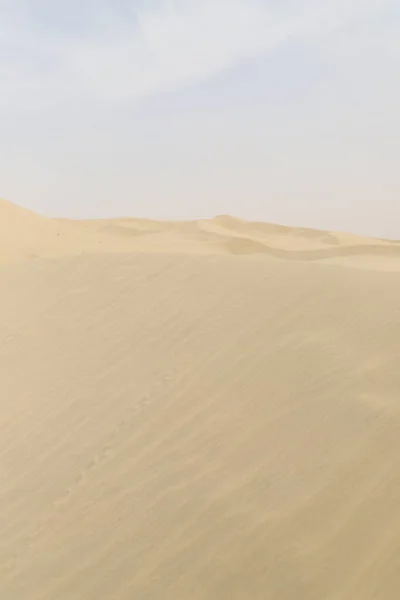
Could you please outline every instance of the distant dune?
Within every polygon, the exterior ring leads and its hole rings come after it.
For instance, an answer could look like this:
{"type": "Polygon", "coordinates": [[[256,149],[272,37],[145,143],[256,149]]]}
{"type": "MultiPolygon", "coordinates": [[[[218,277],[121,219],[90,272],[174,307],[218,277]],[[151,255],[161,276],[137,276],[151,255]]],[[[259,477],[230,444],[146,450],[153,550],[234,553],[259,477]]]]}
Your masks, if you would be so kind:
{"type": "Polygon", "coordinates": [[[301,228],[291,228],[273,224],[249,222],[223,215],[207,220],[174,222],[137,219],[86,220],[50,219],[42,217],[0,199],[0,263],[17,258],[55,258],[63,256],[95,254],[148,253],[170,253],[226,255],[246,255],[256,257],[266,257],[294,261],[321,261],[335,262],[351,267],[399,270],[400,245],[395,242],[340,233],[301,228]]]}
{"type": "Polygon", "coordinates": [[[14,600],[399,600],[400,576],[400,244],[339,233],[246,222],[226,215],[198,222],[160,222],[136,219],[77,221],[44,218],[0,200],[0,599],[14,600]]]}

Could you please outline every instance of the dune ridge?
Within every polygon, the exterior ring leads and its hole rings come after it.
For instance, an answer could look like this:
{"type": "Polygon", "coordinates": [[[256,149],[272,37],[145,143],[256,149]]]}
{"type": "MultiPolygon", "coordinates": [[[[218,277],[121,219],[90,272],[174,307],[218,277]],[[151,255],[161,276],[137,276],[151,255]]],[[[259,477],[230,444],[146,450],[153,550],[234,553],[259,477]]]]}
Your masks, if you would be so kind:
{"type": "Polygon", "coordinates": [[[229,217],[182,223],[127,219],[80,221],[48,219],[0,202],[0,597],[9,600],[226,600],[397,600],[400,587],[400,368],[400,247],[395,243],[343,234],[250,223],[229,217]]]}
{"type": "Polygon", "coordinates": [[[374,259],[370,264],[374,268],[397,269],[400,246],[397,242],[327,231],[288,227],[274,224],[249,222],[222,214],[212,219],[177,222],[130,218],[86,220],[52,219],[42,217],[3,200],[0,204],[0,262],[17,258],[52,257],[100,253],[121,253],[125,252],[152,253],[228,254],[267,257],[284,260],[309,261],[333,261],[346,266],[366,268],[366,261],[341,261],[347,257],[365,257],[374,259]]]}

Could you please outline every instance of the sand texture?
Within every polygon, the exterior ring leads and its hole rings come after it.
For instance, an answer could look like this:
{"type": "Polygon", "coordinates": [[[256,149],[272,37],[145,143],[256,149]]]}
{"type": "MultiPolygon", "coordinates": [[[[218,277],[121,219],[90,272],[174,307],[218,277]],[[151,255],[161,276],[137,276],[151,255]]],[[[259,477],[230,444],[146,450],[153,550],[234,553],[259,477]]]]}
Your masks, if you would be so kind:
{"type": "Polygon", "coordinates": [[[10,600],[398,600],[400,592],[400,244],[348,235],[246,222],[226,216],[200,222],[160,222],[132,219],[78,222],[46,219],[0,200],[0,599],[10,600]]]}

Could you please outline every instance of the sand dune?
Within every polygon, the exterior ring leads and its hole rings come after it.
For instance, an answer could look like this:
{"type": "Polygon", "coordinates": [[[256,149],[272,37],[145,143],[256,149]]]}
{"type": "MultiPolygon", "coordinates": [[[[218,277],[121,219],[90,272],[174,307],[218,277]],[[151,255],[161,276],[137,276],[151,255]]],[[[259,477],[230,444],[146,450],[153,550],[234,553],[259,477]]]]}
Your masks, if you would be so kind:
{"type": "Polygon", "coordinates": [[[169,253],[227,255],[248,255],[294,261],[310,261],[335,262],[346,266],[387,270],[398,270],[400,254],[399,243],[347,234],[300,228],[293,228],[265,223],[253,223],[226,216],[220,216],[210,220],[173,222],[136,219],[94,220],[73,221],[65,219],[47,219],[0,200],[0,263],[23,258],[56,258],[62,256],[97,254],[144,253],[169,253]],[[358,261],[342,261],[342,257],[361,257],[358,261]]]}
{"type": "Polygon", "coordinates": [[[225,217],[200,222],[166,223],[132,219],[78,222],[46,219],[1,202],[0,211],[0,597],[9,600],[373,600],[397,600],[400,587],[400,273],[400,245],[341,234],[252,223],[225,217]]]}

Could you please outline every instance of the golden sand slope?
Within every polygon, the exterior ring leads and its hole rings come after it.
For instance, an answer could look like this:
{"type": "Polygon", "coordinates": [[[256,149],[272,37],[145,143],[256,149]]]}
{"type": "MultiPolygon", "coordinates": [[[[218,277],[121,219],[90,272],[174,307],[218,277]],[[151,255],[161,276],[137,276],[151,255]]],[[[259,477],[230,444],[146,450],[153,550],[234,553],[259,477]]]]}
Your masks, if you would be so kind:
{"type": "Polygon", "coordinates": [[[0,207],[0,599],[11,600],[398,600],[400,583],[400,246],[394,243],[240,221],[226,217],[198,223],[161,223],[132,220],[78,223],[46,220],[3,203],[0,207]]]}

